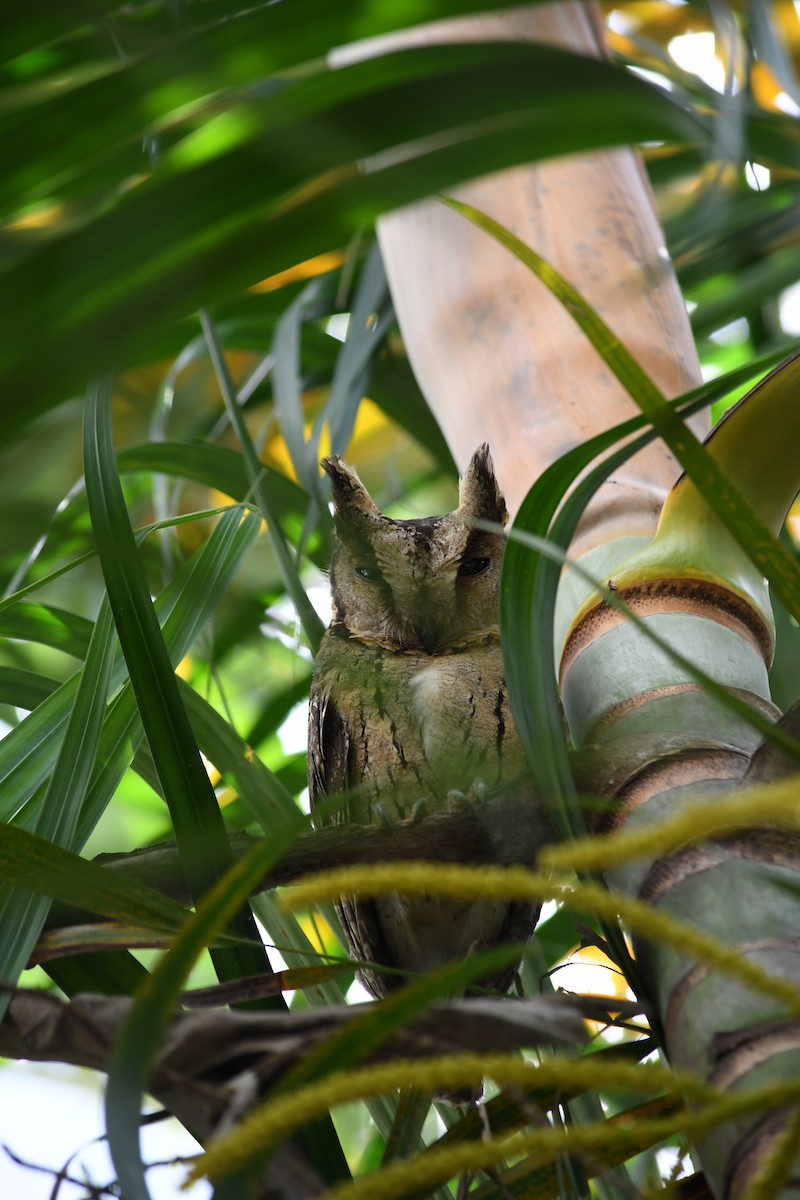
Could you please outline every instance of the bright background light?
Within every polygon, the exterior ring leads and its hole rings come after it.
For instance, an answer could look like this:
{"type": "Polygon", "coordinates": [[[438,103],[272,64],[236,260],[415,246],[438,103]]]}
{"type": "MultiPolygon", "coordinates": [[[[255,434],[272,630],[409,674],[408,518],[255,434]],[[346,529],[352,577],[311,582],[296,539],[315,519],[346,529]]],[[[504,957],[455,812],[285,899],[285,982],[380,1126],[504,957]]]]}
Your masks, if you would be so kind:
{"type": "MultiPolygon", "coordinates": [[[[3,1115],[2,1142],[0,1149],[0,1196],[5,1200],[51,1200],[55,1175],[77,1151],[81,1151],[69,1167],[70,1177],[104,1185],[116,1178],[105,1141],[88,1145],[104,1131],[103,1100],[104,1079],[100,1075],[63,1064],[42,1064],[15,1062],[0,1069],[0,1111],[3,1115]],[[5,1152],[5,1146],[25,1162],[52,1169],[52,1174],[17,1165],[5,1152]]],[[[142,1143],[145,1162],[173,1162],[176,1156],[189,1156],[199,1151],[197,1143],[176,1120],[170,1119],[142,1129],[142,1143]]],[[[188,1171],[184,1165],[169,1165],[148,1171],[148,1183],[153,1200],[208,1200],[212,1188],[203,1181],[184,1192],[180,1189],[188,1171]]],[[[58,1192],[59,1200],[86,1200],[87,1188],[66,1182],[58,1192]]]]}
{"type": "MultiPolygon", "coordinates": [[[[724,64],[716,55],[716,41],[714,33],[710,31],[682,34],[671,39],[668,44],[668,50],[675,63],[684,71],[696,75],[717,92],[722,93],[726,90],[726,70],[724,64]]],[[[739,89],[734,78],[732,89],[734,93],[739,89]]]]}

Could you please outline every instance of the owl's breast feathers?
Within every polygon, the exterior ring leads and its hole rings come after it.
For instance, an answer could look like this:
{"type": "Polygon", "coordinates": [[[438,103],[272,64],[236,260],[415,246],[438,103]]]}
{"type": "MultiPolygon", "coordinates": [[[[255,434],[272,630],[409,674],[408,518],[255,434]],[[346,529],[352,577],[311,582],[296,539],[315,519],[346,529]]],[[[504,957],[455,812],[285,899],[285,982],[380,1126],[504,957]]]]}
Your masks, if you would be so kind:
{"type": "Polygon", "coordinates": [[[431,812],[444,805],[451,790],[468,791],[478,779],[489,788],[522,772],[525,760],[510,717],[498,638],[493,632],[451,653],[432,656],[418,651],[390,650],[379,642],[350,638],[344,644],[338,631],[327,632],[317,661],[311,700],[309,752],[309,777],[312,803],[332,794],[349,792],[347,818],[359,822],[408,816],[420,801],[431,812]]]}

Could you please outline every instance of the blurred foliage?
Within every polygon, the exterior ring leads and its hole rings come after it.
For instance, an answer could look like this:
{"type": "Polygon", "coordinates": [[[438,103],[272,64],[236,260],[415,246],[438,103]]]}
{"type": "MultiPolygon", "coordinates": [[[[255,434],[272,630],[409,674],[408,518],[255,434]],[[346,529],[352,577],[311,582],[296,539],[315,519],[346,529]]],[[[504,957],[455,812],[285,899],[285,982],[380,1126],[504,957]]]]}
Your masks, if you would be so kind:
{"type": "MultiPolygon", "coordinates": [[[[410,371],[373,236],[379,213],[468,177],[529,160],[534,127],[538,157],[626,142],[641,143],[707,376],[725,373],[790,344],[800,331],[800,136],[798,132],[800,21],[791,0],[692,3],[636,2],[605,5],[612,63],[580,61],[562,52],[523,45],[448,46],[330,67],[335,47],[437,17],[487,9],[468,0],[354,1],[343,7],[310,0],[244,6],[240,0],[13,2],[5,14],[0,77],[0,136],[4,149],[0,196],[0,493],[6,514],[0,533],[0,686],[2,817],[87,855],[174,837],[174,804],[147,744],[118,646],[96,646],[91,675],[74,674],[87,655],[115,551],[112,523],[102,571],[83,478],[84,389],[101,373],[113,369],[113,436],[127,511],[139,539],[138,567],[167,630],[165,644],[191,701],[183,751],[198,743],[228,825],[264,833],[296,812],[304,790],[303,715],[312,657],[288,594],[301,585],[325,617],[330,527],[317,461],[323,452],[348,452],[381,508],[417,516],[452,508],[456,467],[410,371]],[[81,677],[85,703],[101,725],[70,757],[66,731],[81,677]],[[267,518],[247,534],[220,513],[234,502],[267,518]],[[231,400],[264,471],[254,478],[231,420],[231,400]]],[[[337,948],[335,915],[295,922],[264,896],[253,905],[289,965],[310,965],[337,948]]],[[[376,1168],[393,1124],[393,1103],[348,1110],[337,1122],[351,1167],[376,1168]]],[[[14,976],[35,942],[47,908],[3,885],[2,974],[14,976]]],[[[531,993],[580,941],[573,919],[558,911],[543,922],[522,972],[531,993]]],[[[127,990],[141,971],[120,951],[117,973],[80,954],[50,971],[60,986],[127,990]]],[[[588,1193],[581,1167],[535,1177],[518,1170],[505,1193],[523,1196],[588,1193]]],[[[796,674],[798,629],[780,612],[775,698],[788,703],[796,674]]],[[[297,1005],[329,1003],[344,993],[328,979],[290,998],[297,1005]]],[[[660,1178],[652,1149],[630,1164],[638,1186],[660,1178]]],[[[628,1194],[613,1172],[596,1186],[603,1197],[628,1194]]],[[[599,1097],[586,1095],[583,1120],[600,1117],[599,1097]]],[[[469,1115],[449,1137],[477,1135],[469,1115]]],[[[639,1027],[613,1031],[614,1040],[636,1041],[639,1027]]],[[[500,1194],[484,1176],[478,1194],[500,1194]]],[[[192,978],[212,978],[205,959],[192,978]]],[[[429,1119],[427,1141],[442,1129],[429,1119]]]]}

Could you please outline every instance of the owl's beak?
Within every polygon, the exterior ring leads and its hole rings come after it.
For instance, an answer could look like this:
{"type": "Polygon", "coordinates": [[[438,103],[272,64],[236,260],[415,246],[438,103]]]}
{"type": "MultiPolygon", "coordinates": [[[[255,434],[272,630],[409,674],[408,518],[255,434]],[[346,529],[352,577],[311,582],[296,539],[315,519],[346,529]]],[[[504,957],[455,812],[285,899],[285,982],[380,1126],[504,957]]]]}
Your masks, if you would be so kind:
{"type": "Polygon", "coordinates": [[[432,654],[436,652],[440,646],[441,640],[442,632],[436,623],[428,618],[415,623],[416,634],[422,647],[427,653],[432,654]]]}

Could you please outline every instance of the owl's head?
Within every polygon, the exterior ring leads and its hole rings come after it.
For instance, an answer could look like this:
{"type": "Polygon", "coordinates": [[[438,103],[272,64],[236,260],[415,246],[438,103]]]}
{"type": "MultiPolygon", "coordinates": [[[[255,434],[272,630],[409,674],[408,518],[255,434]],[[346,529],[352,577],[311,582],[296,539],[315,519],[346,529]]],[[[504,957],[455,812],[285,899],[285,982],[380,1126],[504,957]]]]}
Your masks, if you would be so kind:
{"type": "Polygon", "coordinates": [[[332,485],[337,544],[330,570],[333,607],[333,625],[361,640],[378,640],[398,649],[419,650],[432,654],[448,652],[497,630],[499,580],[505,535],[476,527],[476,520],[504,526],[509,516],[496,481],[488,446],[484,444],[476,451],[460,483],[458,509],[446,515],[412,520],[393,520],[380,512],[354,470],[338,456],[322,460],[332,485]]]}

